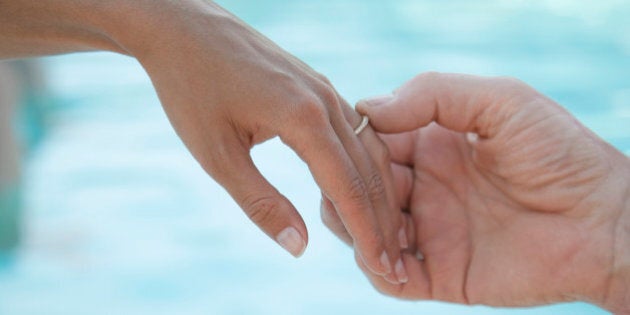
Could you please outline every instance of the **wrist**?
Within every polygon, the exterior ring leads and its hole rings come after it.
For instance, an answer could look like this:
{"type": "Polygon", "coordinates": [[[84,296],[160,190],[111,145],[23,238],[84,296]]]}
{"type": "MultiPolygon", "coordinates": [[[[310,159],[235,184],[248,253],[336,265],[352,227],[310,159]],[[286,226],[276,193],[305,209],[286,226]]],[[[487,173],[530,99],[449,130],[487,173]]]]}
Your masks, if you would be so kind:
{"type": "Polygon", "coordinates": [[[619,203],[616,208],[617,212],[614,232],[613,253],[613,265],[612,265],[608,288],[604,301],[603,306],[616,314],[623,315],[630,314],[630,162],[627,157],[623,156],[618,163],[622,166],[616,172],[621,195],[619,199],[619,203]]]}
{"type": "Polygon", "coordinates": [[[108,6],[107,13],[98,22],[98,27],[117,43],[124,53],[134,57],[142,63],[147,59],[152,58],[156,55],[172,58],[174,54],[191,45],[199,34],[203,38],[212,39],[213,30],[222,28],[212,23],[227,20],[232,21],[234,17],[212,1],[190,0],[181,0],[177,1],[167,0],[137,0],[135,1],[124,1],[119,5],[108,6]]]}

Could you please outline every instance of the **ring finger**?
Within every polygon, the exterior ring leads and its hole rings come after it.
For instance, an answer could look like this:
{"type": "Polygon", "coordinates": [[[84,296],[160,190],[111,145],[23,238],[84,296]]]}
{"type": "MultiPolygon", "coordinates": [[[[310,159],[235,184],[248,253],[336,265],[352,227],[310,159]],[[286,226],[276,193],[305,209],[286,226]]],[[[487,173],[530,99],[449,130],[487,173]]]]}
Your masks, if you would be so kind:
{"type": "MultiPolygon", "coordinates": [[[[407,246],[407,237],[402,222],[400,211],[397,206],[388,150],[368,124],[357,136],[354,128],[362,123],[362,117],[351,108],[344,100],[340,98],[343,119],[335,119],[338,115],[331,115],[333,127],[364,180],[378,221],[384,237],[386,255],[390,260],[392,267],[392,272],[384,277],[387,281],[394,283],[406,282],[408,277],[401,255],[400,251],[407,246]]],[[[357,246],[360,252],[361,248],[357,246]]]]}

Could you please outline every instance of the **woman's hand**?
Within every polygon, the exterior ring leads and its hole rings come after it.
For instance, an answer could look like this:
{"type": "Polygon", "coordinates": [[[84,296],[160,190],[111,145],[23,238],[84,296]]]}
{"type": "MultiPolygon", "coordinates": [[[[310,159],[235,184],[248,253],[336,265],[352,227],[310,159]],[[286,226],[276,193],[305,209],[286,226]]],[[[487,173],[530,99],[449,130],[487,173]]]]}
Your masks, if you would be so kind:
{"type": "Polygon", "coordinates": [[[586,300],[620,313],[630,308],[630,218],[629,199],[630,165],[628,158],[600,139],[554,102],[517,80],[505,78],[485,78],[463,75],[428,73],[416,77],[389,96],[377,98],[358,103],[358,111],[369,115],[373,128],[382,133],[391,153],[399,207],[408,211],[417,231],[409,238],[411,252],[403,255],[409,276],[409,283],[394,285],[368,274],[372,282],[380,291],[400,298],[441,300],[460,303],[502,306],[524,306],[564,301],[586,300]],[[424,259],[416,259],[415,248],[424,255],[424,259]]]}
{"type": "Polygon", "coordinates": [[[377,275],[391,275],[392,266],[401,258],[397,235],[401,217],[389,215],[395,211],[393,197],[388,199],[384,182],[391,179],[383,152],[387,150],[372,131],[363,134],[365,146],[354,133],[353,128],[359,124],[360,118],[337,93],[327,79],[213,3],[185,1],[191,6],[181,11],[181,3],[163,8],[147,22],[154,27],[149,33],[161,35],[148,45],[129,45],[127,49],[138,58],[149,74],[173,126],[204,169],[224,187],[258,226],[294,255],[299,257],[306,245],[307,233],[302,219],[292,204],[263,178],[251,160],[249,152],[254,145],[278,136],[306,162],[327,199],[331,200],[369,269],[377,275]],[[160,23],[169,18],[173,23],[160,23]]]}
{"type": "Polygon", "coordinates": [[[2,4],[0,14],[0,57],[16,57],[101,49],[123,53],[137,58],[151,77],[167,115],[181,138],[204,169],[223,186],[261,229],[296,257],[302,254],[308,239],[304,222],[292,204],[263,178],[251,160],[250,150],[254,145],[278,136],[307,163],[325,198],[332,203],[364,262],[373,273],[396,283],[405,280],[404,268],[395,275],[392,266],[401,265],[398,232],[402,223],[395,206],[385,147],[373,131],[364,131],[358,138],[353,131],[361,119],[338,94],[328,80],[211,1],[195,0],[172,1],[168,0],[108,1],[83,0],[55,1],[42,0],[38,1],[14,1],[2,4]]]}

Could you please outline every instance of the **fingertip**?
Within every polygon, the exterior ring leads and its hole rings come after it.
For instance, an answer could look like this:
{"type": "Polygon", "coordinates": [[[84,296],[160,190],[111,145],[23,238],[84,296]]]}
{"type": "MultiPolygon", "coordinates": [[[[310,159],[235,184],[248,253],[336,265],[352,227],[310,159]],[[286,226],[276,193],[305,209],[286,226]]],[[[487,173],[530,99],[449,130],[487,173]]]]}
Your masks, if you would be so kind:
{"type": "Polygon", "coordinates": [[[367,277],[370,281],[374,287],[378,291],[386,295],[393,296],[398,296],[400,291],[401,283],[396,279],[394,275],[390,274],[384,276],[373,273],[371,269],[367,266],[365,262],[357,252],[354,256],[358,266],[361,270],[367,277]]]}
{"type": "Polygon", "coordinates": [[[379,258],[380,266],[380,270],[381,268],[383,272],[383,276],[385,274],[388,274],[392,272],[392,268],[389,256],[386,251],[383,251],[379,258]]]}
{"type": "Polygon", "coordinates": [[[382,95],[368,98],[361,100],[356,104],[356,108],[359,113],[367,114],[369,111],[388,104],[394,99],[394,96],[390,94],[391,95],[382,95]]]}
{"type": "Polygon", "coordinates": [[[405,224],[403,221],[403,226],[399,229],[398,236],[399,244],[402,250],[403,249],[404,250],[409,248],[408,236],[407,236],[405,224]]]}
{"type": "Polygon", "coordinates": [[[371,127],[376,131],[382,133],[387,133],[400,132],[398,123],[401,119],[400,115],[404,115],[398,107],[400,104],[398,98],[393,96],[381,96],[373,98],[367,99],[358,102],[355,108],[358,113],[362,115],[368,116],[371,127]]]}
{"type": "MultiPolygon", "coordinates": [[[[361,249],[359,244],[355,239],[355,250],[361,258],[364,264],[371,273],[375,275],[383,277],[387,275],[392,273],[392,269],[393,271],[391,260],[386,250],[378,249],[377,247],[376,251],[372,248],[368,251],[361,249]]],[[[382,246],[378,248],[383,248],[382,246]]]]}
{"type": "Polygon", "coordinates": [[[291,202],[283,196],[273,189],[271,192],[257,194],[252,192],[252,197],[240,199],[242,208],[252,221],[266,234],[273,239],[284,249],[296,258],[302,255],[308,242],[308,232],[304,221],[291,202]],[[266,197],[260,197],[266,195],[266,197]]]}
{"type": "Polygon", "coordinates": [[[397,262],[395,266],[395,271],[397,278],[400,283],[407,283],[409,279],[406,270],[405,266],[401,257],[397,262]]]}
{"type": "Polygon", "coordinates": [[[299,258],[304,252],[306,248],[307,244],[306,238],[294,227],[290,226],[282,230],[281,232],[277,234],[276,239],[277,243],[296,258],[299,258]]]}

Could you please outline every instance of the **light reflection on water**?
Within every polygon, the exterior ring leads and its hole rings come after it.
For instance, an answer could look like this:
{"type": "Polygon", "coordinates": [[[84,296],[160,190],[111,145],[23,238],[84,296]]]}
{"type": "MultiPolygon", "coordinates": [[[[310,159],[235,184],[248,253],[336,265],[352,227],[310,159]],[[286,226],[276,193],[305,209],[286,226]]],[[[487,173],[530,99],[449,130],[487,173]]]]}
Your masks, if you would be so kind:
{"type": "MultiPolygon", "coordinates": [[[[54,124],[30,161],[26,176],[27,242],[15,258],[0,260],[0,314],[436,314],[444,312],[462,314],[606,314],[601,310],[581,303],[522,310],[495,310],[422,302],[401,302],[376,294],[353,264],[352,253],[327,232],[319,221],[319,194],[304,165],[276,140],[254,149],[255,161],[272,182],[294,202],[310,228],[310,245],[304,257],[296,262],[258,231],[219,186],[205,176],[173,133],[141,68],[132,59],[108,54],[85,54],[46,59],[50,82],[60,102],[52,113],[54,124]]],[[[386,93],[421,71],[433,70],[519,77],[563,104],[591,128],[621,149],[630,152],[630,51],[629,6],[617,1],[543,1],[532,4],[527,1],[444,2],[396,1],[297,1],[219,1],[329,78],[351,103],[365,96],[386,93]]]]}

